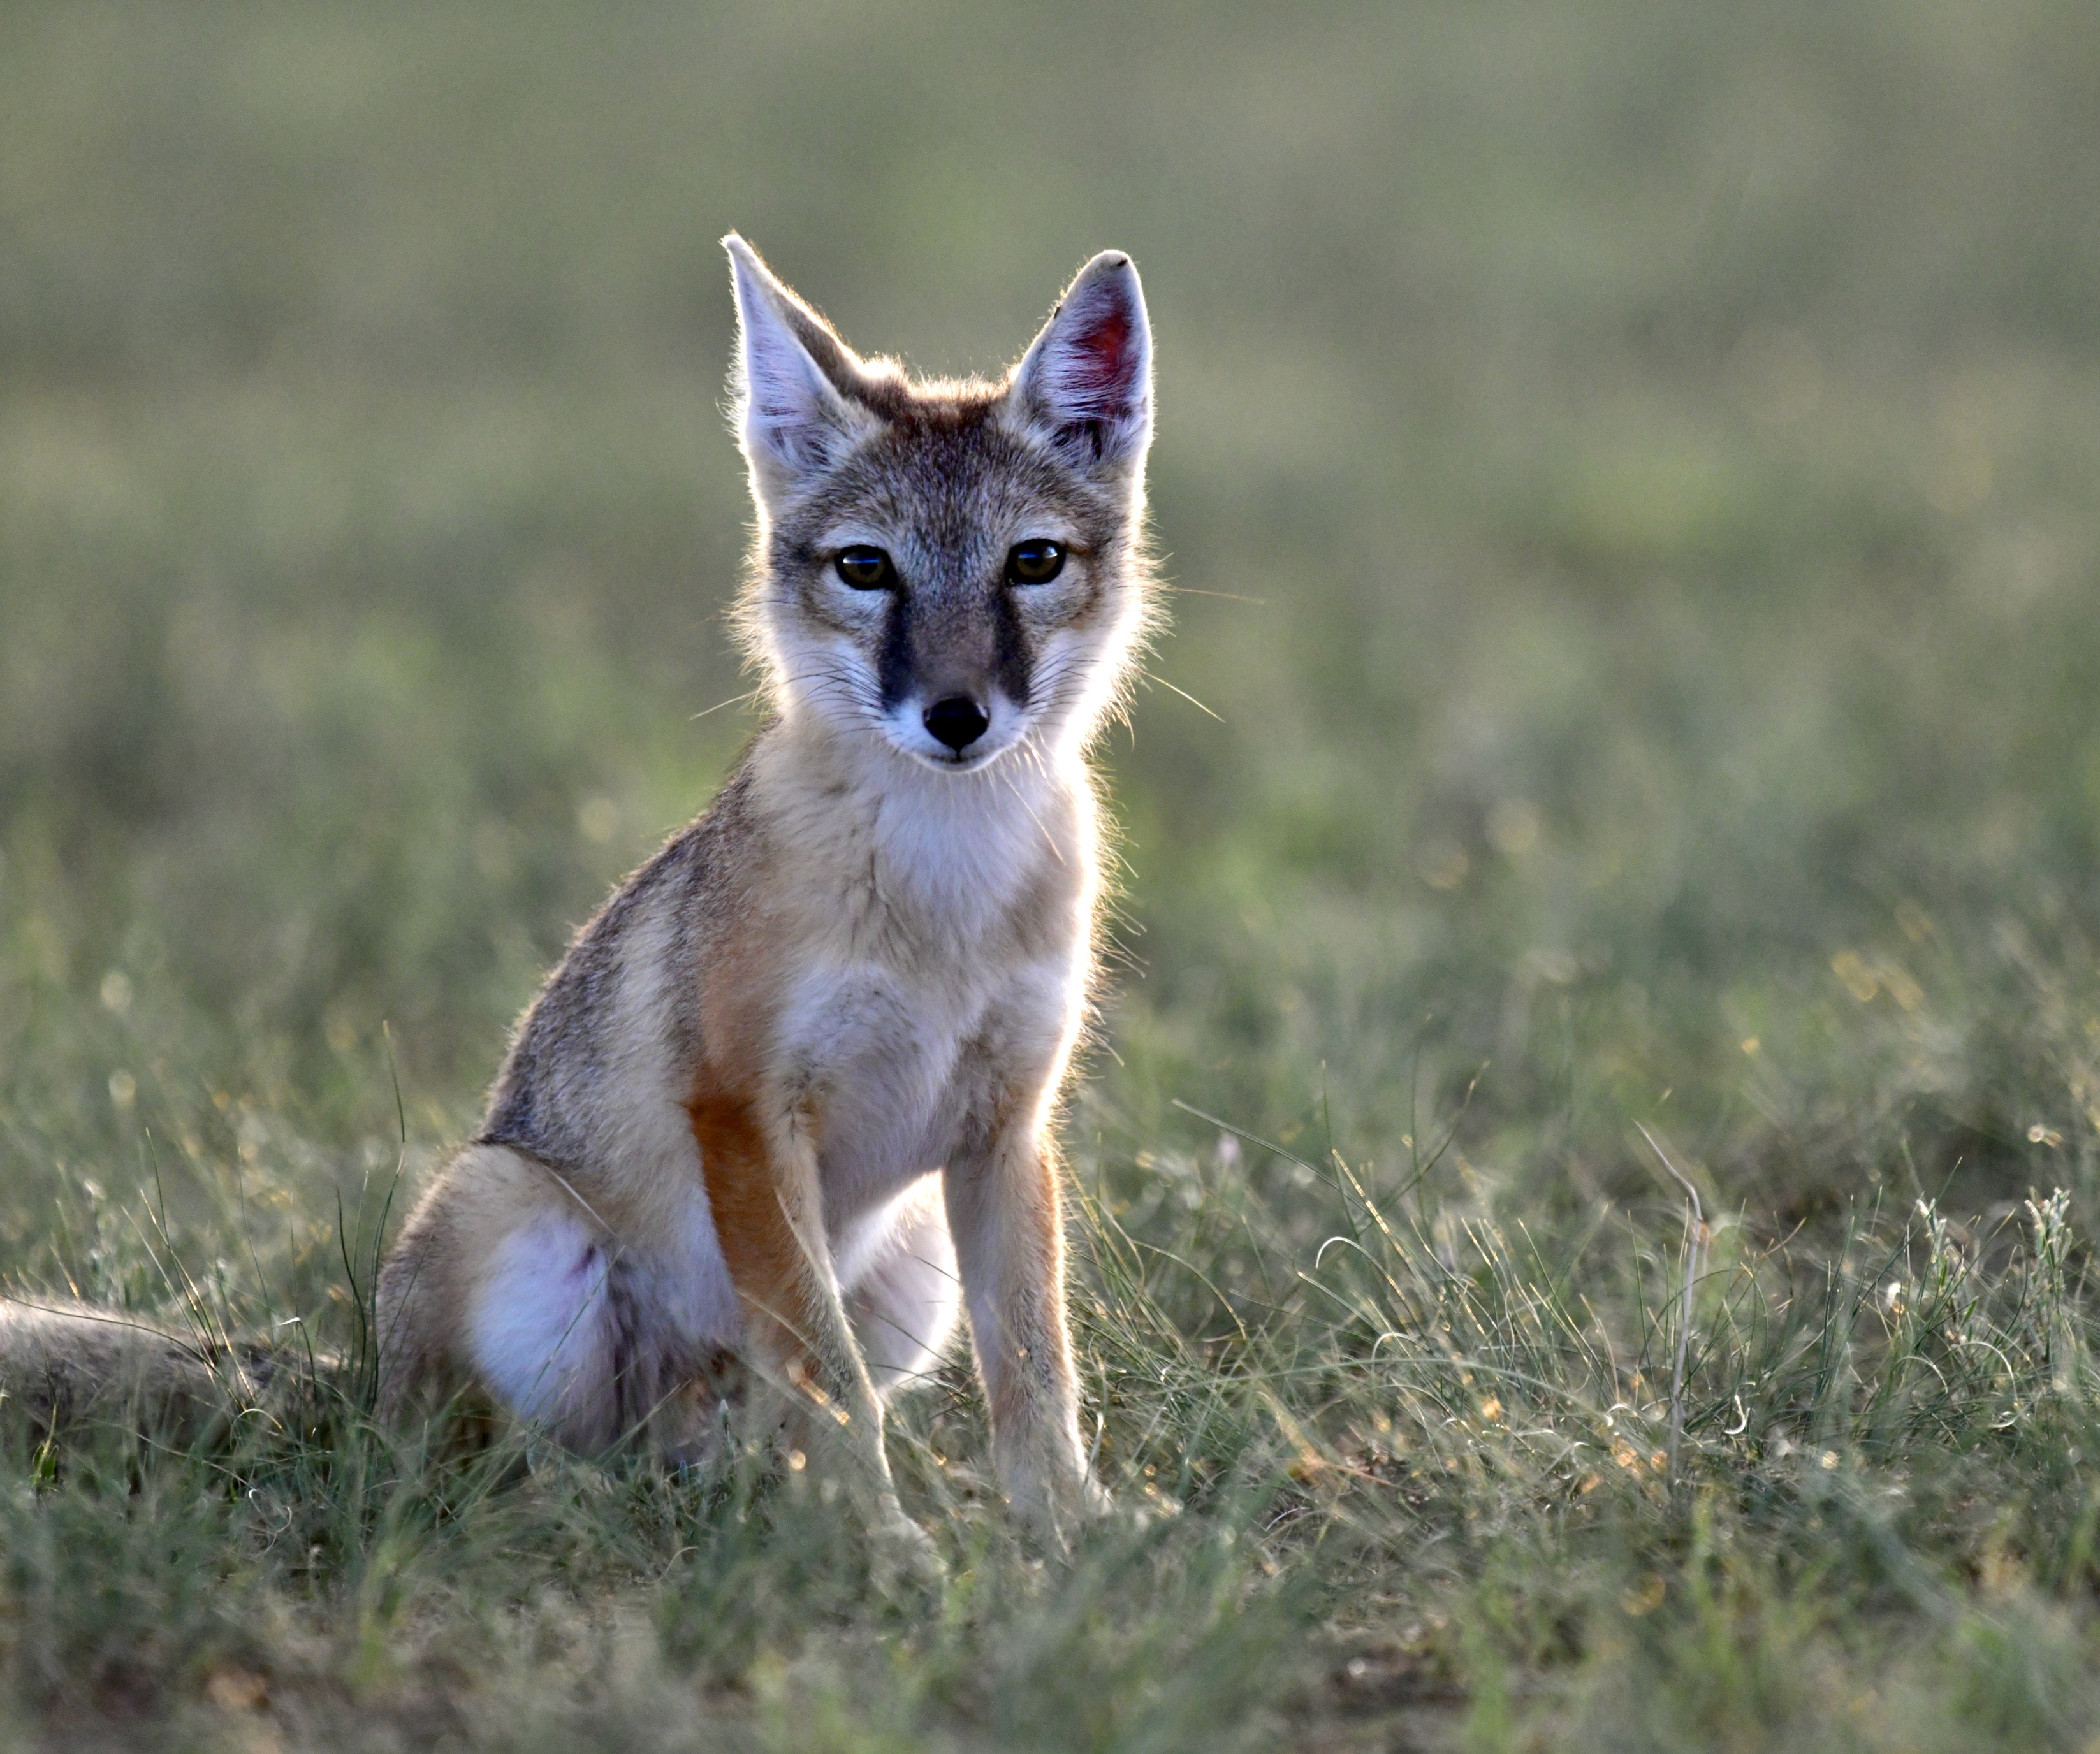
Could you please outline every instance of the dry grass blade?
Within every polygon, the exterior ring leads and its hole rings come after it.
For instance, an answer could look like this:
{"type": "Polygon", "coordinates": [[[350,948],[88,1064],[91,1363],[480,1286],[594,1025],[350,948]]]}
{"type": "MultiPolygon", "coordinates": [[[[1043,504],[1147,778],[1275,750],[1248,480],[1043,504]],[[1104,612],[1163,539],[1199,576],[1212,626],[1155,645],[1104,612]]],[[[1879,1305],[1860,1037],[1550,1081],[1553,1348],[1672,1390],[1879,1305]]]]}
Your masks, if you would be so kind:
{"type": "Polygon", "coordinates": [[[1673,1492],[1679,1483],[1679,1453],[1683,1427],[1683,1400],[1686,1368],[1691,1333],[1694,1288],[1701,1241],[1705,1230],[1697,1188],[1677,1166],[1652,1131],[1643,1123],[1636,1122],[1637,1128],[1658,1161],[1683,1191],[1687,1202],[1680,1302],[1670,1394],[1666,1478],[1673,1492]]]}

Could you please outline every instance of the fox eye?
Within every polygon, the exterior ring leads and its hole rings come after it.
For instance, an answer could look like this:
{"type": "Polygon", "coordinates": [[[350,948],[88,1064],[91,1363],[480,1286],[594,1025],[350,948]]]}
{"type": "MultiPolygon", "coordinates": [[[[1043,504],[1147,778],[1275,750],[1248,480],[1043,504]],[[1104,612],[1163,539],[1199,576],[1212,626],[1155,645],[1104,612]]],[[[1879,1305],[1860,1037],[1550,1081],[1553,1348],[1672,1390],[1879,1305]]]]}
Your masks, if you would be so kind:
{"type": "Polygon", "coordinates": [[[1022,585],[1040,585],[1053,580],[1060,574],[1065,557],[1063,545],[1053,540],[1039,538],[1026,540],[1015,545],[1008,553],[1005,572],[1009,583],[1022,585]]]}
{"type": "Polygon", "coordinates": [[[884,588],[896,582],[890,557],[884,551],[871,545],[859,544],[845,548],[836,558],[836,569],[840,578],[846,584],[856,589],[868,590],[884,588]]]}

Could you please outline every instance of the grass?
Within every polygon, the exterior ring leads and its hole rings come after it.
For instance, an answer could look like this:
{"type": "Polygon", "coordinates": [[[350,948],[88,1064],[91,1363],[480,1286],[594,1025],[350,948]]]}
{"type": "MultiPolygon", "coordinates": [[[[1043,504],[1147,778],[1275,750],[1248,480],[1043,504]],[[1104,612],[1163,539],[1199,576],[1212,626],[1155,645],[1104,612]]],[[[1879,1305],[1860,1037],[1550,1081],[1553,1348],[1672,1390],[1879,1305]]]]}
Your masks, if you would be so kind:
{"type": "Polygon", "coordinates": [[[59,1747],[1848,1748],[2089,1746],[2100,1503],[2089,1236],[2100,1186],[2100,671],[2095,40],[2067,4],[1651,9],[1590,1],[1486,10],[1013,7],[488,9],[15,7],[0,22],[0,1275],[279,1342],[293,1363],[275,1412],[188,1444],[13,1445],[0,1470],[0,1718],[15,1742],[59,1747]],[[471,1125],[508,1025],[576,919],[714,787],[748,727],[720,624],[746,515],[717,410],[730,306],[711,240],[735,225],[861,342],[940,371],[1001,363],[1092,249],[1132,249],[1158,325],[1162,412],[1154,497],[1176,625],[1106,764],[1126,831],[1113,998],[1067,1125],[1087,1414],[1121,1509],[1062,1564],[1018,1545],[990,1494],[980,1410],[959,1371],[901,1409],[892,1457],[951,1567],[940,1593],[888,1589],[822,1479],[737,1453],[704,1478],[540,1457],[447,1465],[369,1422],[358,1336],[385,1213],[471,1125]]]}

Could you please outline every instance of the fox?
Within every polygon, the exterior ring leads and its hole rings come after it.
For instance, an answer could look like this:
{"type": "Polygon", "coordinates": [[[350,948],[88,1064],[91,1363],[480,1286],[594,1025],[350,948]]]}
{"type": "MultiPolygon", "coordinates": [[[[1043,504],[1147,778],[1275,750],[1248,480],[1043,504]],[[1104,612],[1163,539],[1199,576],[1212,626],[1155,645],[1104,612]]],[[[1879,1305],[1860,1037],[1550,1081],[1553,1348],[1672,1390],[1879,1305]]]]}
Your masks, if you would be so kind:
{"type": "Polygon", "coordinates": [[[884,1449],[885,1402],[929,1370],[966,1315],[1001,1490],[1021,1524],[1055,1541],[1101,1504],[1079,1429],[1054,1123],[1094,987],[1103,829],[1088,756],[1156,618],[1144,539],[1144,467],[1153,425],[1149,324],[1135,264],[1115,251],[1090,260],[1002,381],[915,381],[893,359],[861,358],[735,233],[727,236],[739,333],[730,400],[756,516],[735,624],[767,707],[766,721],[709,809],[626,881],[582,929],[519,1023],[479,1130],[414,1207],[378,1278],[382,1417],[469,1391],[581,1452],[640,1434],[673,1460],[705,1450],[718,1406],[741,1371],[783,1390],[798,1423],[836,1439],[883,1530],[908,1531],[884,1449]]]}
{"type": "MultiPolygon", "coordinates": [[[[915,380],[893,359],[860,356],[735,232],[725,238],[738,325],[728,412],[747,471],[754,523],[733,624],[764,705],[761,725],[708,809],[671,838],[584,924],[516,1025],[479,1127],[423,1191],[382,1262],[375,1298],[381,1420],[472,1403],[582,1454],[639,1441],[674,1465],[706,1457],[752,1378],[772,1387],[797,1448],[826,1439],[874,1532],[925,1547],[901,1505],[883,1442],[886,1404],[931,1370],[966,1322],[1001,1492],[1021,1527],[1056,1545],[1108,1505],[1079,1432],[1056,1126],[1096,990],[1105,822],[1092,762],[1160,615],[1147,540],[1145,469],[1154,425],[1150,324],[1135,263],[1113,250],[1086,262],[1017,362],[997,380],[915,380]]],[[[47,1351],[71,1316],[17,1317],[47,1351]]]]}

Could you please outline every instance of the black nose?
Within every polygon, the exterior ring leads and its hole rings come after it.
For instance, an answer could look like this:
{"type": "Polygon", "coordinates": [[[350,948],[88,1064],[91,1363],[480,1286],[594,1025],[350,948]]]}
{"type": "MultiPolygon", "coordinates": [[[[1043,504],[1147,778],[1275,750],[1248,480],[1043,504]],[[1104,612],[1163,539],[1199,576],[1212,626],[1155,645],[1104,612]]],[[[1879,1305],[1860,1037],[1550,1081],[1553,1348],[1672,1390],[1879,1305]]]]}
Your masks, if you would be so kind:
{"type": "Polygon", "coordinates": [[[982,735],[989,723],[987,714],[975,699],[958,694],[939,700],[927,709],[923,718],[927,729],[938,741],[959,754],[982,735]]]}

